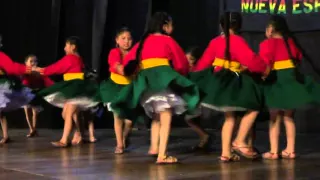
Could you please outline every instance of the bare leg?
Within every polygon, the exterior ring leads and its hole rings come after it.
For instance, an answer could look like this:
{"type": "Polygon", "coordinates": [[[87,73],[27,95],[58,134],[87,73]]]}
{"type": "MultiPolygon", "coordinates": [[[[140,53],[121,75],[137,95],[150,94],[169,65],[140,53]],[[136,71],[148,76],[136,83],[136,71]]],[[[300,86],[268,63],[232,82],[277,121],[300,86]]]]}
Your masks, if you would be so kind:
{"type": "Polygon", "coordinates": [[[81,112],[77,111],[75,112],[74,112],[73,116],[73,120],[75,124],[76,129],[74,133],[74,135],[72,141],[72,145],[78,145],[82,143],[82,133],[81,126],[82,122],[81,120],[82,118],[78,116],[81,116],[82,115],[81,112]]]}
{"type": "Polygon", "coordinates": [[[28,133],[27,137],[34,131],[33,128],[31,121],[30,122],[31,118],[30,119],[31,115],[30,115],[28,106],[24,106],[24,110],[25,112],[26,118],[29,128],[29,135],[28,133]]]}
{"type": "Polygon", "coordinates": [[[32,115],[33,122],[32,125],[33,126],[33,130],[36,131],[36,127],[37,121],[38,113],[36,108],[32,108],[33,117],[32,115]]]}
{"type": "Polygon", "coordinates": [[[159,147],[160,133],[160,119],[159,115],[154,115],[154,117],[151,123],[151,141],[150,148],[148,154],[151,155],[157,155],[159,151],[159,147]]]}
{"type": "Polygon", "coordinates": [[[124,123],[123,136],[123,142],[124,148],[127,148],[129,145],[130,144],[129,139],[130,134],[132,130],[132,121],[127,119],[126,119],[124,123]]]}
{"type": "Polygon", "coordinates": [[[279,150],[278,147],[279,143],[280,125],[282,116],[282,112],[278,111],[272,111],[274,112],[270,112],[270,119],[271,117],[269,124],[269,133],[270,147],[270,151],[266,153],[263,154],[263,158],[268,159],[277,159],[279,158],[278,154],[279,150]]]}
{"type": "Polygon", "coordinates": [[[231,141],[234,127],[235,123],[235,117],[233,112],[226,112],[225,115],[225,121],[222,128],[222,134],[221,132],[222,142],[222,153],[221,158],[226,159],[228,159],[232,157],[231,148],[231,141]]]}
{"type": "MultiPolygon", "coordinates": [[[[197,147],[202,148],[208,143],[209,139],[209,134],[206,132],[205,131],[202,127],[193,121],[194,118],[197,118],[195,117],[186,117],[186,119],[185,120],[189,127],[191,127],[191,129],[197,133],[200,138],[200,142],[197,147]]],[[[198,117],[200,116],[196,116],[198,117]]]]}
{"type": "Polygon", "coordinates": [[[94,120],[94,118],[92,114],[90,113],[89,117],[88,118],[88,126],[89,138],[89,142],[94,143],[98,140],[95,138],[94,120]]]}
{"type": "Polygon", "coordinates": [[[294,158],[296,157],[295,152],[295,142],[296,130],[295,123],[293,119],[293,111],[285,111],[284,114],[284,124],[286,129],[287,145],[286,149],[282,152],[282,157],[289,158],[294,158]]]}
{"type": "Polygon", "coordinates": [[[78,108],[74,105],[70,104],[65,104],[64,114],[63,115],[65,116],[64,123],[64,128],[63,135],[59,142],[53,142],[52,144],[55,146],[59,147],[63,147],[67,146],[68,140],[68,138],[72,130],[72,122],[73,116],[77,109],[78,108]]]}
{"type": "Polygon", "coordinates": [[[124,120],[119,118],[115,113],[114,116],[114,128],[116,137],[117,145],[115,151],[116,154],[122,154],[124,151],[123,136],[123,132],[124,120]]]}
{"type": "Polygon", "coordinates": [[[2,128],[3,134],[3,136],[1,140],[0,141],[0,145],[3,144],[5,144],[9,141],[8,132],[7,120],[6,117],[1,114],[0,115],[0,120],[2,128]]]}
{"type": "Polygon", "coordinates": [[[174,163],[178,161],[177,158],[171,156],[167,156],[167,148],[169,137],[169,136],[171,129],[171,122],[172,114],[170,110],[165,111],[161,112],[160,113],[160,136],[159,151],[157,161],[157,163],[174,163]]]}

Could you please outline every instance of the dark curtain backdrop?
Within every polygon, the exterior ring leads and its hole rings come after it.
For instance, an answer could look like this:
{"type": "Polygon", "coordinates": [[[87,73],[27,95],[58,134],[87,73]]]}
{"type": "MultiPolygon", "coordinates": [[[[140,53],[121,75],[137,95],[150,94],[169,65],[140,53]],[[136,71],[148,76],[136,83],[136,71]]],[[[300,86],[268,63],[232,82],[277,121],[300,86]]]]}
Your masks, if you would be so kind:
{"type": "MultiPolygon", "coordinates": [[[[23,63],[24,57],[30,53],[37,54],[41,66],[45,66],[55,62],[64,55],[63,51],[65,40],[68,36],[79,36],[82,41],[81,53],[87,66],[98,70],[103,80],[109,76],[107,59],[108,51],[116,45],[114,41],[116,30],[124,26],[131,28],[134,40],[138,42],[146,26],[146,19],[153,13],[157,11],[168,11],[174,19],[175,30],[173,35],[183,48],[198,45],[204,49],[212,38],[219,34],[219,28],[218,24],[219,16],[222,12],[222,1],[214,0],[104,0],[36,0],[29,1],[12,0],[8,1],[0,1],[0,31],[4,39],[4,46],[2,50],[8,54],[13,60],[23,63]]],[[[320,68],[318,48],[320,43],[320,31],[308,31],[296,34],[315,64],[320,68]]],[[[299,131],[317,131],[320,127],[320,123],[316,122],[319,108],[310,108],[310,109],[298,112],[296,117],[299,131]]],[[[61,110],[50,106],[46,104],[45,111],[40,114],[39,127],[52,128],[61,128],[63,123],[60,116],[61,110]]],[[[27,124],[22,109],[9,114],[10,127],[26,128],[27,124]]],[[[201,123],[208,128],[219,128],[222,121],[221,114],[205,112],[205,120],[201,123]]],[[[244,32],[243,35],[255,51],[258,45],[264,37],[263,32],[244,32]]],[[[112,127],[113,122],[111,113],[106,113],[95,122],[97,128],[112,127]]],[[[241,1],[232,1],[228,0],[228,10],[241,11],[241,1]]],[[[304,64],[304,71],[317,77],[317,75],[308,64],[304,64]]],[[[173,121],[176,126],[184,125],[183,121],[173,121]]],[[[250,22],[247,26],[254,26],[256,22],[250,22]]],[[[62,77],[52,77],[59,81],[62,77]]],[[[265,128],[265,124],[260,125],[265,128]]]]}

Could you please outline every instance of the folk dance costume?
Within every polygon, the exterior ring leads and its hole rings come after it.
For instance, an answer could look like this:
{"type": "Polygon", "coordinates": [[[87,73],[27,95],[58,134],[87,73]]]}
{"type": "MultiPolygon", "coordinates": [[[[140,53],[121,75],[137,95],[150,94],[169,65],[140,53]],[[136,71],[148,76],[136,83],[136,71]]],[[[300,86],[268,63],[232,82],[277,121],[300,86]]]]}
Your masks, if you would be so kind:
{"type": "Polygon", "coordinates": [[[47,67],[42,69],[41,74],[45,76],[48,76],[56,74],[63,74],[64,81],[56,83],[53,85],[38,92],[38,95],[42,96],[47,102],[57,107],[63,108],[64,104],[68,103],[76,105],[82,110],[86,110],[95,107],[99,104],[100,100],[99,88],[98,84],[84,78],[84,72],[83,74],[84,65],[82,59],[77,55],[65,55],[62,59],[55,63],[47,67]]]}
{"type": "Polygon", "coordinates": [[[30,88],[24,87],[18,79],[12,76],[20,76],[22,75],[31,73],[31,68],[21,64],[13,62],[7,55],[2,52],[0,52],[0,70],[1,68],[0,75],[0,112],[6,111],[10,111],[15,110],[22,107],[23,106],[29,104],[35,97],[35,96],[30,88]]]}
{"type": "Polygon", "coordinates": [[[283,109],[281,110],[290,109],[288,110],[298,108],[311,103],[314,101],[312,94],[313,89],[317,83],[315,82],[309,77],[304,76],[298,72],[298,69],[296,69],[296,64],[299,64],[302,58],[302,54],[291,39],[288,40],[288,42],[292,56],[296,59],[291,59],[287,49],[285,43],[284,39],[276,38],[271,38],[266,40],[265,40],[260,44],[260,48],[259,53],[262,58],[268,66],[272,67],[272,70],[267,78],[264,83],[264,92],[266,104],[267,107],[273,109],[283,109]],[[297,62],[293,62],[296,60],[297,62]]]}
{"type": "Polygon", "coordinates": [[[263,99],[261,87],[248,73],[242,73],[241,68],[245,66],[253,73],[260,73],[265,72],[266,68],[265,64],[249,47],[243,38],[237,35],[230,35],[230,51],[231,59],[229,60],[224,59],[225,55],[226,43],[225,37],[221,35],[211,41],[200,60],[198,62],[193,69],[194,72],[190,73],[190,77],[199,87],[203,91],[207,94],[202,101],[202,105],[205,107],[224,112],[231,111],[245,111],[249,109],[258,110],[263,106],[263,99]]]}
{"type": "MultiPolygon", "coordinates": [[[[186,75],[188,72],[188,62],[183,51],[177,43],[171,37],[164,35],[149,35],[145,41],[143,47],[141,54],[141,60],[139,70],[132,82],[124,88],[118,93],[118,97],[111,103],[112,110],[121,116],[126,117],[128,112],[132,111],[138,108],[140,103],[142,105],[147,115],[152,118],[153,114],[161,112],[171,108],[173,114],[181,114],[188,110],[195,110],[200,100],[199,95],[199,90],[193,83],[182,75],[186,75]],[[173,67],[169,66],[172,62],[173,67]]],[[[124,59],[124,65],[136,58],[136,52],[139,45],[137,43],[124,59]]]]}
{"type": "MultiPolygon", "coordinates": [[[[21,80],[23,85],[32,89],[33,93],[35,93],[39,91],[44,88],[51,86],[54,84],[54,80],[53,82],[49,77],[45,76],[41,76],[36,74],[27,74],[23,76],[21,80]]],[[[43,109],[41,106],[37,105],[35,106],[31,105],[27,105],[28,107],[32,106],[35,107],[38,112],[42,111],[43,109]]]]}

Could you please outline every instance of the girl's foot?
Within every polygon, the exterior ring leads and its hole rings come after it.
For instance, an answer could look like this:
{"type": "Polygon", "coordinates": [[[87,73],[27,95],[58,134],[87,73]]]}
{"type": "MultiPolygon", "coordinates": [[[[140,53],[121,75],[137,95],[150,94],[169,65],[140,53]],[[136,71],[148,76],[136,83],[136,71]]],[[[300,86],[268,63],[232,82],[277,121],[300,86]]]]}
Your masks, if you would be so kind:
{"type": "Polygon", "coordinates": [[[220,156],[220,162],[226,163],[231,162],[235,162],[240,161],[240,156],[236,155],[237,154],[232,154],[232,155],[228,157],[229,156],[220,156]]]}
{"type": "Polygon", "coordinates": [[[7,136],[6,138],[2,138],[0,141],[0,145],[2,145],[6,144],[10,142],[10,140],[7,136]]]}
{"type": "Polygon", "coordinates": [[[122,147],[116,147],[114,153],[117,154],[123,154],[124,152],[124,148],[122,147]]]}
{"type": "Polygon", "coordinates": [[[170,156],[164,156],[162,157],[158,157],[156,163],[157,164],[173,164],[178,163],[178,159],[176,157],[170,156]]]}
{"type": "Polygon", "coordinates": [[[263,154],[262,157],[263,159],[272,160],[278,160],[279,158],[279,154],[277,153],[267,152],[263,154]]]}
{"type": "Polygon", "coordinates": [[[38,135],[37,131],[35,130],[31,132],[26,136],[29,138],[37,137],[38,135]]]}
{"type": "Polygon", "coordinates": [[[97,139],[94,137],[90,137],[89,139],[89,143],[93,143],[97,142],[97,139]]]}
{"type": "Polygon", "coordinates": [[[67,147],[68,145],[68,144],[60,142],[61,141],[57,141],[55,142],[51,142],[51,143],[54,147],[63,148],[67,147]]]}
{"type": "Polygon", "coordinates": [[[290,153],[284,150],[281,152],[281,157],[284,159],[295,159],[296,157],[296,156],[295,152],[292,152],[290,153]]]}
{"type": "Polygon", "coordinates": [[[81,137],[79,138],[74,138],[71,143],[73,146],[74,146],[82,144],[83,141],[81,137]]]}
{"type": "Polygon", "coordinates": [[[249,159],[253,159],[257,157],[258,155],[258,153],[252,150],[254,149],[252,147],[240,146],[235,143],[233,143],[232,146],[233,151],[234,151],[240,155],[244,157],[249,159]]]}
{"type": "Polygon", "coordinates": [[[148,153],[149,156],[158,156],[158,150],[149,150],[148,153]]]}

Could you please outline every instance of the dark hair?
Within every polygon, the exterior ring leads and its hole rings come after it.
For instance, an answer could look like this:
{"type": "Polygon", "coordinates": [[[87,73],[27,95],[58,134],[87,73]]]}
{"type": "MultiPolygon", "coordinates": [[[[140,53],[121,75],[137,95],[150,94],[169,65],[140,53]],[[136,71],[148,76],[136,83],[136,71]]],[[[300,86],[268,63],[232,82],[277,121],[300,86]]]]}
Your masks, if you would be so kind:
{"type": "Polygon", "coordinates": [[[36,55],[32,54],[30,54],[26,56],[25,61],[26,62],[27,62],[29,58],[33,58],[33,57],[37,58],[36,55]]]}
{"type": "Polygon", "coordinates": [[[77,51],[79,52],[80,46],[80,38],[75,36],[70,36],[72,37],[68,37],[66,40],[66,43],[68,43],[75,46],[77,51]]]}
{"type": "MultiPolygon", "coordinates": [[[[274,31],[281,34],[284,40],[286,48],[288,52],[290,59],[295,66],[297,67],[296,70],[297,80],[301,80],[302,75],[298,69],[299,62],[297,58],[299,57],[294,57],[294,55],[292,54],[290,46],[288,41],[289,41],[290,38],[292,40],[294,44],[302,54],[307,61],[311,64],[314,69],[315,67],[312,62],[312,61],[301,46],[300,44],[290,30],[286,20],[283,16],[277,15],[272,15],[268,23],[268,25],[271,25],[274,29],[274,31]]],[[[315,71],[317,71],[316,68],[315,71]]]]}
{"type": "Polygon", "coordinates": [[[124,69],[124,71],[126,75],[130,75],[135,72],[141,59],[141,54],[143,47],[145,41],[150,34],[155,33],[168,34],[163,30],[163,26],[167,24],[172,21],[172,19],[171,17],[168,13],[164,12],[156,12],[151,18],[148,22],[147,29],[143,35],[141,39],[138,47],[136,53],[136,59],[131,61],[130,62],[124,69]]]}
{"type": "MultiPolygon", "coordinates": [[[[189,48],[185,51],[186,54],[190,53],[189,54],[195,58],[195,61],[196,61],[201,58],[202,52],[201,48],[197,46],[193,46],[189,48]]],[[[193,62],[195,63],[197,62],[193,62]]]]}
{"type": "Polygon", "coordinates": [[[239,33],[240,30],[242,26],[242,17],[240,13],[238,12],[225,12],[225,13],[220,19],[220,24],[224,33],[226,41],[225,58],[225,59],[230,60],[231,57],[230,52],[230,35],[229,31],[230,29],[234,31],[235,33],[239,33]]]}
{"type": "Polygon", "coordinates": [[[121,28],[118,30],[117,30],[116,34],[115,38],[116,36],[116,38],[122,34],[122,33],[127,32],[131,33],[131,30],[127,27],[123,27],[121,28]]]}

